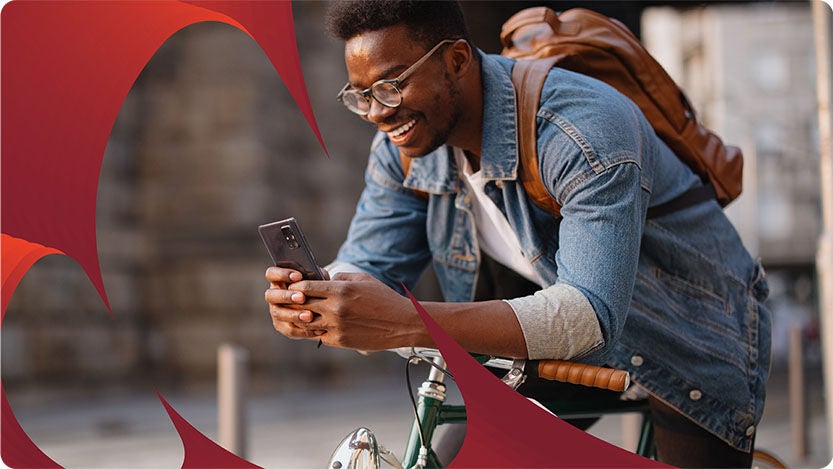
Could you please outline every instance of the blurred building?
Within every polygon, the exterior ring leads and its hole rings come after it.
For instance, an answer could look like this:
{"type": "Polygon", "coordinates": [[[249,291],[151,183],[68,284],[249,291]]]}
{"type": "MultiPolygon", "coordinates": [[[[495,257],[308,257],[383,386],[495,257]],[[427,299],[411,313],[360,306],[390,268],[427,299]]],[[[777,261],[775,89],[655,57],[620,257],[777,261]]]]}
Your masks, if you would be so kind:
{"type": "Polygon", "coordinates": [[[786,359],[788,328],[800,326],[810,347],[809,358],[817,364],[819,359],[817,293],[815,286],[815,257],[821,225],[818,133],[812,17],[810,3],[788,2],[678,9],[665,7],[648,9],[643,16],[642,40],[678,83],[682,85],[704,124],[715,131],[728,143],[740,146],[745,155],[744,193],[726,209],[753,255],[760,256],[769,273],[774,324],[773,349],[777,365],[786,359]]]}

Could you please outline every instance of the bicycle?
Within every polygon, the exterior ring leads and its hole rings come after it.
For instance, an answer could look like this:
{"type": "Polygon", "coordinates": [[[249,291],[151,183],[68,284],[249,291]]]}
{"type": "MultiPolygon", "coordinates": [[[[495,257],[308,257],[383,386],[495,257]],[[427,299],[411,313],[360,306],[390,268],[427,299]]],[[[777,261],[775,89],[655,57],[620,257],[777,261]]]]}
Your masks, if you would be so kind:
{"type": "MultiPolygon", "coordinates": [[[[423,469],[443,467],[431,444],[436,429],[441,425],[466,422],[466,406],[446,404],[445,376],[454,378],[446,368],[445,361],[437,350],[406,348],[392,350],[408,360],[408,365],[424,362],[431,366],[428,376],[418,389],[418,400],[414,398],[409,373],[406,377],[415,417],[401,462],[391,451],[379,444],[375,436],[368,428],[360,427],[347,435],[332,454],[328,469],[378,469],[383,462],[394,468],[423,469]]],[[[539,402],[543,407],[563,419],[599,418],[608,415],[635,413],[642,415],[636,454],[656,460],[656,449],[653,438],[653,430],[647,398],[642,396],[635,399],[581,401],[583,400],[558,400],[539,402]]],[[[544,379],[623,392],[629,388],[630,378],[626,371],[559,360],[540,360],[537,367],[537,376],[544,379]]],[[[523,383],[529,373],[527,366],[531,362],[479,355],[472,355],[481,365],[506,372],[501,380],[515,390],[523,383]]],[[[776,456],[763,450],[755,449],[752,468],[786,468],[776,456]]]]}

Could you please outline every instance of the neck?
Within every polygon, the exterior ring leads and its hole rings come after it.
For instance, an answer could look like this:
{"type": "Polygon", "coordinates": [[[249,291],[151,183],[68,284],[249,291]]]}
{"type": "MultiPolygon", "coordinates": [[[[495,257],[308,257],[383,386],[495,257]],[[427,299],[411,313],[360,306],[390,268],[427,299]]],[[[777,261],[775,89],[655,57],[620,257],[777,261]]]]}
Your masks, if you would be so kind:
{"type": "Polygon", "coordinates": [[[479,161],[481,151],[483,116],[483,94],[480,67],[476,66],[470,74],[462,78],[461,85],[462,96],[460,101],[462,108],[462,113],[454,132],[449,137],[447,143],[452,146],[458,147],[475,157],[479,161]]]}

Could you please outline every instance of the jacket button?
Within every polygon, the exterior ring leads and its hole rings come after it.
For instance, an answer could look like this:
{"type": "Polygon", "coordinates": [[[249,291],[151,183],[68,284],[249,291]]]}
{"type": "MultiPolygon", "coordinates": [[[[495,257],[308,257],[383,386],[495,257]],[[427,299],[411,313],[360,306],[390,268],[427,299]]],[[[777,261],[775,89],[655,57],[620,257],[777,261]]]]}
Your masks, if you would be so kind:
{"type": "Polygon", "coordinates": [[[746,431],[746,435],[750,437],[755,433],[755,427],[756,426],[752,425],[748,427],[746,431]]]}
{"type": "Polygon", "coordinates": [[[696,401],[702,398],[702,392],[697,389],[695,389],[690,391],[689,396],[690,399],[696,401]]]}
{"type": "Polygon", "coordinates": [[[495,184],[497,188],[501,188],[502,189],[504,184],[502,180],[497,180],[495,184]]]}
{"type": "Polygon", "coordinates": [[[639,355],[636,355],[632,356],[630,361],[633,366],[641,366],[643,363],[643,359],[644,358],[639,355]]]}

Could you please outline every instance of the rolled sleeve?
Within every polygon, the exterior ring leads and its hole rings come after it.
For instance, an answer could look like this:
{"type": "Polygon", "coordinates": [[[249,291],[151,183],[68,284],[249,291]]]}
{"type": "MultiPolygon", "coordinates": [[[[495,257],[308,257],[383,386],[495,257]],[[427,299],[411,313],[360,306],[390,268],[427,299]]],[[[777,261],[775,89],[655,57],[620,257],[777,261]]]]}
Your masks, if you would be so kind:
{"type": "Polygon", "coordinates": [[[590,361],[604,360],[610,350],[618,341],[625,323],[633,291],[649,194],[640,184],[640,167],[633,162],[624,162],[607,167],[604,171],[589,178],[569,193],[562,208],[563,219],[559,228],[559,249],[556,255],[560,284],[567,284],[575,288],[589,301],[601,327],[605,346],[589,357],[590,361]]]}
{"type": "Polygon", "coordinates": [[[525,339],[529,359],[572,359],[582,356],[603,345],[603,338],[598,320],[592,306],[585,296],[576,288],[566,284],[556,284],[529,296],[505,300],[513,309],[520,325],[525,339]]]}
{"type": "Polygon", "coordinates": [[[331,277],[338,273],[369,273],[364,270],[352,264],[346,262],[338,261],[334,261],[326,266],[325,268],[331,277]]]}

